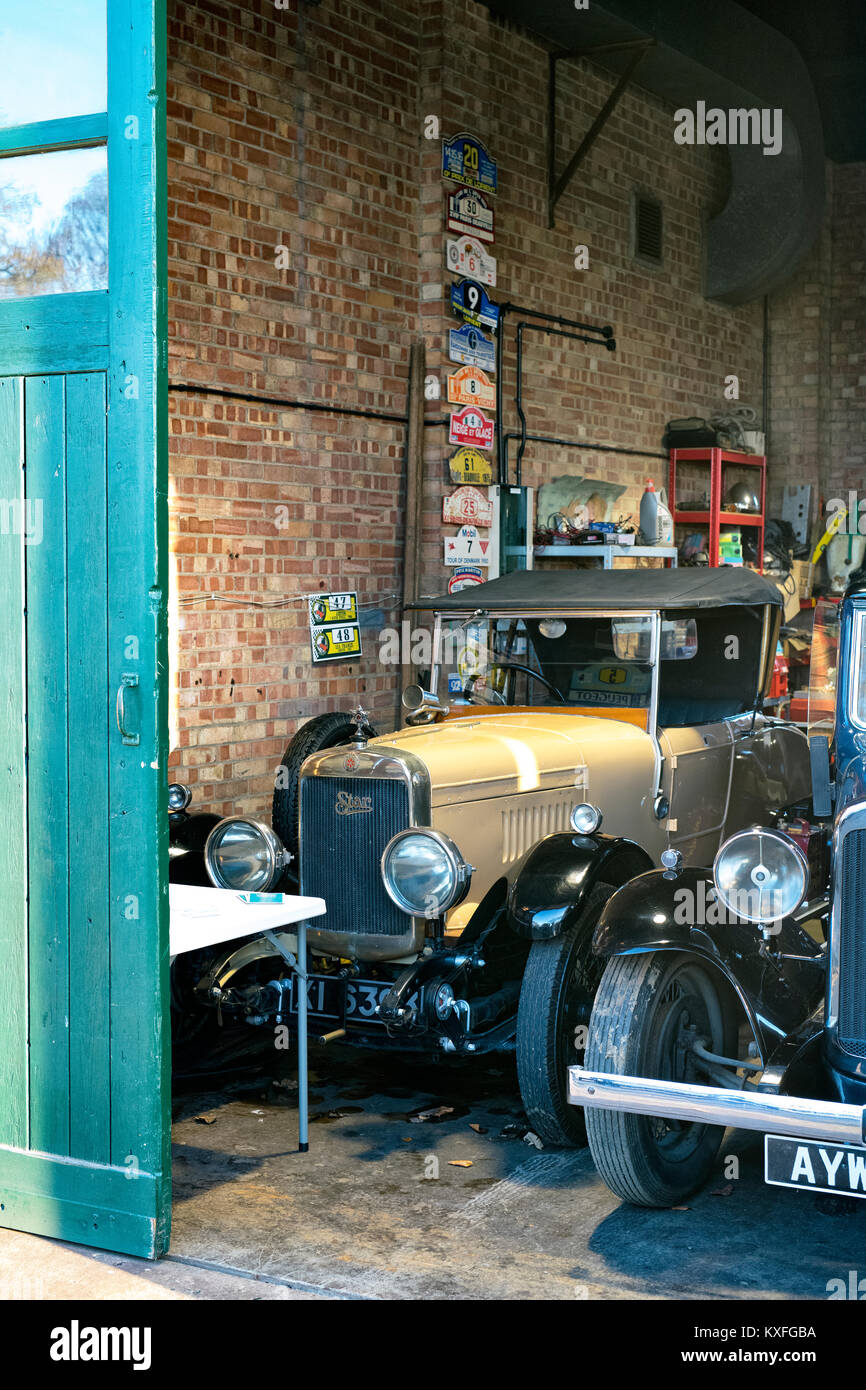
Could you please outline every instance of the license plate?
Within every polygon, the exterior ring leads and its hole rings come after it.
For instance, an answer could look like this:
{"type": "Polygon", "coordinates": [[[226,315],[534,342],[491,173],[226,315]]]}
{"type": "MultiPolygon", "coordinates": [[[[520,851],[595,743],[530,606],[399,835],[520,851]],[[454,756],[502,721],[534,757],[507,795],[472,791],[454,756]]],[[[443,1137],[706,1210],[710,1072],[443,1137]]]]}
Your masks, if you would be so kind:
{"type": "Polygon", "coordinates": [[[866,1147],[824,1144],[795,1138],[767,1134],[765,1138],[765,1182],[772,1185],[803,1188],[816,1192],[866,1197],[866,1147]]]}
{"type": "MultiPolygon", "coordinates": [[[[389,982],[378,981],[350,980],[346,982],[332,976],[310,975],[307,981],[307,994],[310,1013],[318,1017],[333,1019],[341,1019],[342,989],[346,988],[346,1021],[381,1024],[383,1021],[376,1011],[381,1001],[392,986],[389,982]]],[[[298,982],[296,974],[291,976],[291,1011],[297,1014],[298,994],[298,982]]],[[[407,1001],[410,1006],[417,1006],[420,1000],[417,991],[407,1001]]]]}

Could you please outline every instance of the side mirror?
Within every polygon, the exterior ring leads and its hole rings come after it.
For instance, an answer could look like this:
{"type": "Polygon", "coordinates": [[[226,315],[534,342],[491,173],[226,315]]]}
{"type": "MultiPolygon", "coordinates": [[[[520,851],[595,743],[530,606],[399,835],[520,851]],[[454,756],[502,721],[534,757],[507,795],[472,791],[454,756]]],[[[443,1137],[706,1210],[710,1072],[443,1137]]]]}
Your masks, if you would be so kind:
{"type": "Polygon", "coordinates": [[[812,735],[809,740],[813,809],[814,815],[818,818],[828,818],[832,813],[832,786],[830,774],[829,741],[827,735],[812,735]]]}

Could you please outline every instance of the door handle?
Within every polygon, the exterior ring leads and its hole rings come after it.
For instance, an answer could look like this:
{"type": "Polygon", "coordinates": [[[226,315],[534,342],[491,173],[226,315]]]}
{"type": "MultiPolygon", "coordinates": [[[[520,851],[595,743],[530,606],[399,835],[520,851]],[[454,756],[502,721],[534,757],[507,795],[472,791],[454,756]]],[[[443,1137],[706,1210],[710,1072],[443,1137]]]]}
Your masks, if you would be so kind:
{"type": "Polygon", "coordinates": [[[117,690],[116,701],[116,722],[123,744],[129,746],[137,746],[140,742],[140,735],[136,733],[130,733],[126,727],[125,693],[127,689],[138,687],[139,681],[137,674],[126,673],[121,675],[120,685],[117,690]]]}

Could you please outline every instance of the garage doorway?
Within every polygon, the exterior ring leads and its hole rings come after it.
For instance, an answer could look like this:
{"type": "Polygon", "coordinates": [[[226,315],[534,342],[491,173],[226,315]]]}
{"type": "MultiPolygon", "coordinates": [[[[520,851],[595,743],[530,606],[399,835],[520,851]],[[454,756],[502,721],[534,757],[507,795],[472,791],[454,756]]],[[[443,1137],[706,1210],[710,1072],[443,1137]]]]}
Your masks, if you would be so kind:
{"type": "Polygon", "coordinates": [[[0,710],[0,772],[4,821],[0,858],[0,1224],[151,1258],[167,1248],[170,1215],[165,786],[166,742],[166,517],[164,76],[165,16],[162,0],[53,0],[28,14],[13,0],[0,0],[5,72],[0,117],[0,195],[4,243],[0,266],[0,577],[4,696],[0,710]]]}

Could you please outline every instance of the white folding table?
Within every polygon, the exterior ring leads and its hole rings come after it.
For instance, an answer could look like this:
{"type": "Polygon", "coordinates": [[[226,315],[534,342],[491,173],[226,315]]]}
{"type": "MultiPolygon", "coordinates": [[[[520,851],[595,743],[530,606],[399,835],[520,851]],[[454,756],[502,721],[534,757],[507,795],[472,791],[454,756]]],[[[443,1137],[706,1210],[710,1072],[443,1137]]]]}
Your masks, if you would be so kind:
{"type": "Polygon", "coordinates": [[[323,899],[286,894],[265,894],[262,901],[246,901],[244,895],[232,890],[184,884],[169,884],[171,957],[240,938],[260,934],[265,936],[277,952],[294,970],[298,979],[298,1052],[299,1150],[304,1153],[309,1149],[308,1126],[307,946],[306,935],[308,919],[326,913],[326,905],[323,899]],[[276,934],[279,928],[294,927],[297,935],[297,959],[284,945],[276,934]]]}

